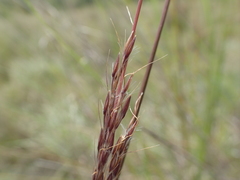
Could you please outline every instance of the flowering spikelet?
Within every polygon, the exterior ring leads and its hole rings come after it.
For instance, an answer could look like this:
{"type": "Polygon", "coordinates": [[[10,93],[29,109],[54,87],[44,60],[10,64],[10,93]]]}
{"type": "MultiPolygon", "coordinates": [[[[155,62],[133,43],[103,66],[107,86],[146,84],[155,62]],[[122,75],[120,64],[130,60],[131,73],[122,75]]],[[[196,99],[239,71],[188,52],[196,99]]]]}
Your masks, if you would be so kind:
{"type": "MultiPolygon", "coordinates": [[[[127,80],[126,75],[126,71],[128,63],[129,57],[135,44],[136,36],[135,34],[137,21],[134,22],[132,31],[126,43],[125,42],[124,50],[122,56],[119,54],[114,64],[112,72],[111,85],[110,89],[105,100],[103,110],[103,125],[100,132],[98,143],[97,164],[94,171],[92,178],[94,180],[114,180],[119,178],[120,174],[128,148],[132,134],[137,123],[133,125],[129,125],[130,129],[126,131],[126,134],[118,138],[117,142],[114,144],[115,133],[120,124],[128,111],[131,99],[131,95],[128,95],[127,92],[132,80],[132,74],[127,80]]],[[[138,19],[139,14],[142,1],[139,1],[138,9],[136,17],[138,19]]]]}

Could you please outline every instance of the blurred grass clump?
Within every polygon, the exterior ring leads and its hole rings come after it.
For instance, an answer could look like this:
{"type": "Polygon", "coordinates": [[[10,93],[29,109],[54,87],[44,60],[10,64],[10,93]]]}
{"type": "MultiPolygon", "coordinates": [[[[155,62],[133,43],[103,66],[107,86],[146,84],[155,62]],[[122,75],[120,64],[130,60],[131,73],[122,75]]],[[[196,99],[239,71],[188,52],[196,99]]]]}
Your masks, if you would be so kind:
{"type": "MultiPolygon", "coordinates": [[[[17,179],[48,179],[61,180],[90,178],[94,165],[94,153],[101,120],[101,102],[107,92],[106,77],[118,52],[130,31],[131,26],[125,6],[129,5],[130,11],[135,11],[136,1],[39,1],[25,1],[18,0],[0,2],[0,114],[0,179],[8,180],[17,179]],[[115,30],[119,33],[119,43],[115,30]]],[[[239,180],[240,154],[240,28],[239,0],[232,0],[232,2],[215,0],[211,1],[204,0],[200,1],[194,0],[190,2],[180,0],[172,2],[157,57],[168,56],[155,63],[140,117],[141,121],[131,146],[132,152],[128,154],[121,179],[142,179],[227,180],[239,180]]],[[[152,0],[144,3],[137,32],[137,44],[130,62],[129,72],[135,71],[146,64],[150,53],[159,19],[162,1],[152,0]]],[[[135,74],[135,85],[132,89],[134,94],[143,75],[144,69],[135,74]]]]}

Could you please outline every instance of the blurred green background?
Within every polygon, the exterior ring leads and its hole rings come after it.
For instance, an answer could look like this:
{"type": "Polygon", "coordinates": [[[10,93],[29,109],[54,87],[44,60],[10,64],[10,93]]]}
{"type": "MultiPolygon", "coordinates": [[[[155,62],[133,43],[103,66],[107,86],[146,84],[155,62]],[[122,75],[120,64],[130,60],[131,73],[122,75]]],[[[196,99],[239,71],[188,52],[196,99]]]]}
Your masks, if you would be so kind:
{"type": "MultiPolygon", "coordinates": [[[[91,179],[96,157],[96,146],[102,117],[101,112],[103,102],[108,89],[111,67],[131,30],[131,25],[126,8],[128,5],[133,17],[136,7],[136,1],[128,0],[33,0],[0,0],[0,180],[60,180],[91,179]]],[[[240,174],[240,21],[240,0],[197,0],[187,1],[180,0],[171,2],[169,12],[156,58],[167,57],[155,62],[140,115],[140,121],[123,168],[121,179],[156,180],[239,180],[240,174]]],[[[147,64],[163,7],[164,0],[149,0],[144,2],[138,25],[136,45],[129,63],[129,72],[133,72],[147,64]]],[[[130,93],[136,98],[145,68],[135,74],[130,93]]],[[[131,114],[129,113],[119,130],[121,134],[129,121],[131,114]]]]}

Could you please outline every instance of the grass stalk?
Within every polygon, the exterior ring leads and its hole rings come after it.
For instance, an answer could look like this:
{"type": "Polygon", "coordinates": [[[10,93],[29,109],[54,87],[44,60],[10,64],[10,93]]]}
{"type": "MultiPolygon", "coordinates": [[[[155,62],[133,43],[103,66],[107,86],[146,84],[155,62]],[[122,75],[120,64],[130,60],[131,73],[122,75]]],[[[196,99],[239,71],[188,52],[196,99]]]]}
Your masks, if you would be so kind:
{"type": "MultiPolygon", "coordinates": [[[[170,4],[170,0],[166,0],[165,3],[162,15],[157,33],[154,44],[152,50],[149,60],[148,65],[142,83],[139,94],[140,95],[142,94],[144,96],[148,82],[148,81],[151,71],[153,63],[156,53],[157,49],[160,39],[164,25],[166,18],[168,10],[170,4]]],[[[136,112],[136,117],[138,116],[142,102],[143,98],[142,97],[139,103],[139,107],[136,112]]]]}
{"type": "Polygon", "coordinates": [[[129,107],[131,96],[126,93],[128,89],[132,79],[133,74],[126,81],[126,70],[128,62],[129,57],[132,51],[135,41],[136,37],[135,33],[141,9],[142,4],[142,0],[139,0],[134,22],[133,25],[131,34],[128,39],[126,43],[124,48],[124,52],[122,57],[118,56],[113,68],[112,75],[111,84],[111,88],[107,95],[104,106],[103,111],[104,120],[103,121],[103,125],[100,132],[98,144],[97,163],[92,178],[94,180],[100,180],[105,179],[110,180],[119,179],[122,167],[130,144],[131,138],[136,127],[138,123],[138,117],[143,96],[144,95],[149,77],[156,52],[163,28],[167,13],[170,2],[170,0],[166,0],[163,13],[158,30],[157,34],[152,51],[149,61],[149,65],[146,70],[146,71],[139,94],[138,98],[135,103],[134,113],[132,118],[130,122],[124,135],[120,136],[115,144],[114,143],[115,133],[117,129],[125,115],[129,107]]]}

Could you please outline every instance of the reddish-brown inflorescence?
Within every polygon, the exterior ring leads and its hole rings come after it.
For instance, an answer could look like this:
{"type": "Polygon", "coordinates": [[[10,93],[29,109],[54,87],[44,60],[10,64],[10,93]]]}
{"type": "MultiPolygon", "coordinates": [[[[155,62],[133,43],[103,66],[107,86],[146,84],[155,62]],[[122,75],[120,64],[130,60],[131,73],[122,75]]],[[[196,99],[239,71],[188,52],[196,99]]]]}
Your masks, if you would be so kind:
{"type": "Polygon", "coordinates": [[[100,132],[98,143],[97,164],[95,170],[93,174],[93,180],[103,180],[107,179],[109,180],[118,179],[121,171],[124,160],[125,155],[127,151],[129,145],[130,139],[134,130],[133,126],[131,126],[131,130],[127,130],[126,134],[120,137],[114,145],[114,139],[116,130],[122,121],[126,114],[129,108],[129,105],[131,100],[131,96],[126,93],[130,85],[133,74],[126,80],[126,71],[128,63],[129,57],[131,53],[135,43],[136,36],[135,34],[137,21],[140,11],[142,1],[139,1],[139,3],[135,19],[133,26],[132,31],[125,45],[122,57],[119,53],[112,70],[111,86],[106,98],[103,109],[103,125],[100,132]]]}
{"type": "Polygon", "coordinates": [[[111,87],[108,93],[104,104],[103,113],[103,125],[100,132],[98,143],[97,164],[94,171],[92,180],[118,180],[120,175],[123,164],[130,144],[131,138],[138,123],[138,115],[140,108],[143,96],[146,88],[152,65],[155,55],[158,44],[163,27],[167,12],[170,0],[166,0],[162,19],[161,19],[157,35],[149,61],[149,66],[148,66],[143,80],[138,99],[136,100],[134,109],[133,116],[126,130],[124,135],[120,136],[115,144],[114,143],[115,134],[116,130],[122,121],[128,111],[131,98],[132,97],[126,93],[130,85],[132,78],[132,74],[126,81],[126,71],[128,60],[134,46],[136,38],[135,34],[138,20],[142,4],[142,0],[139,0],[134,22],[133,24],[132,31],[125,45],[122,57],[119,53],[117,58],[113,67],[111,83],[111,87]]]}

